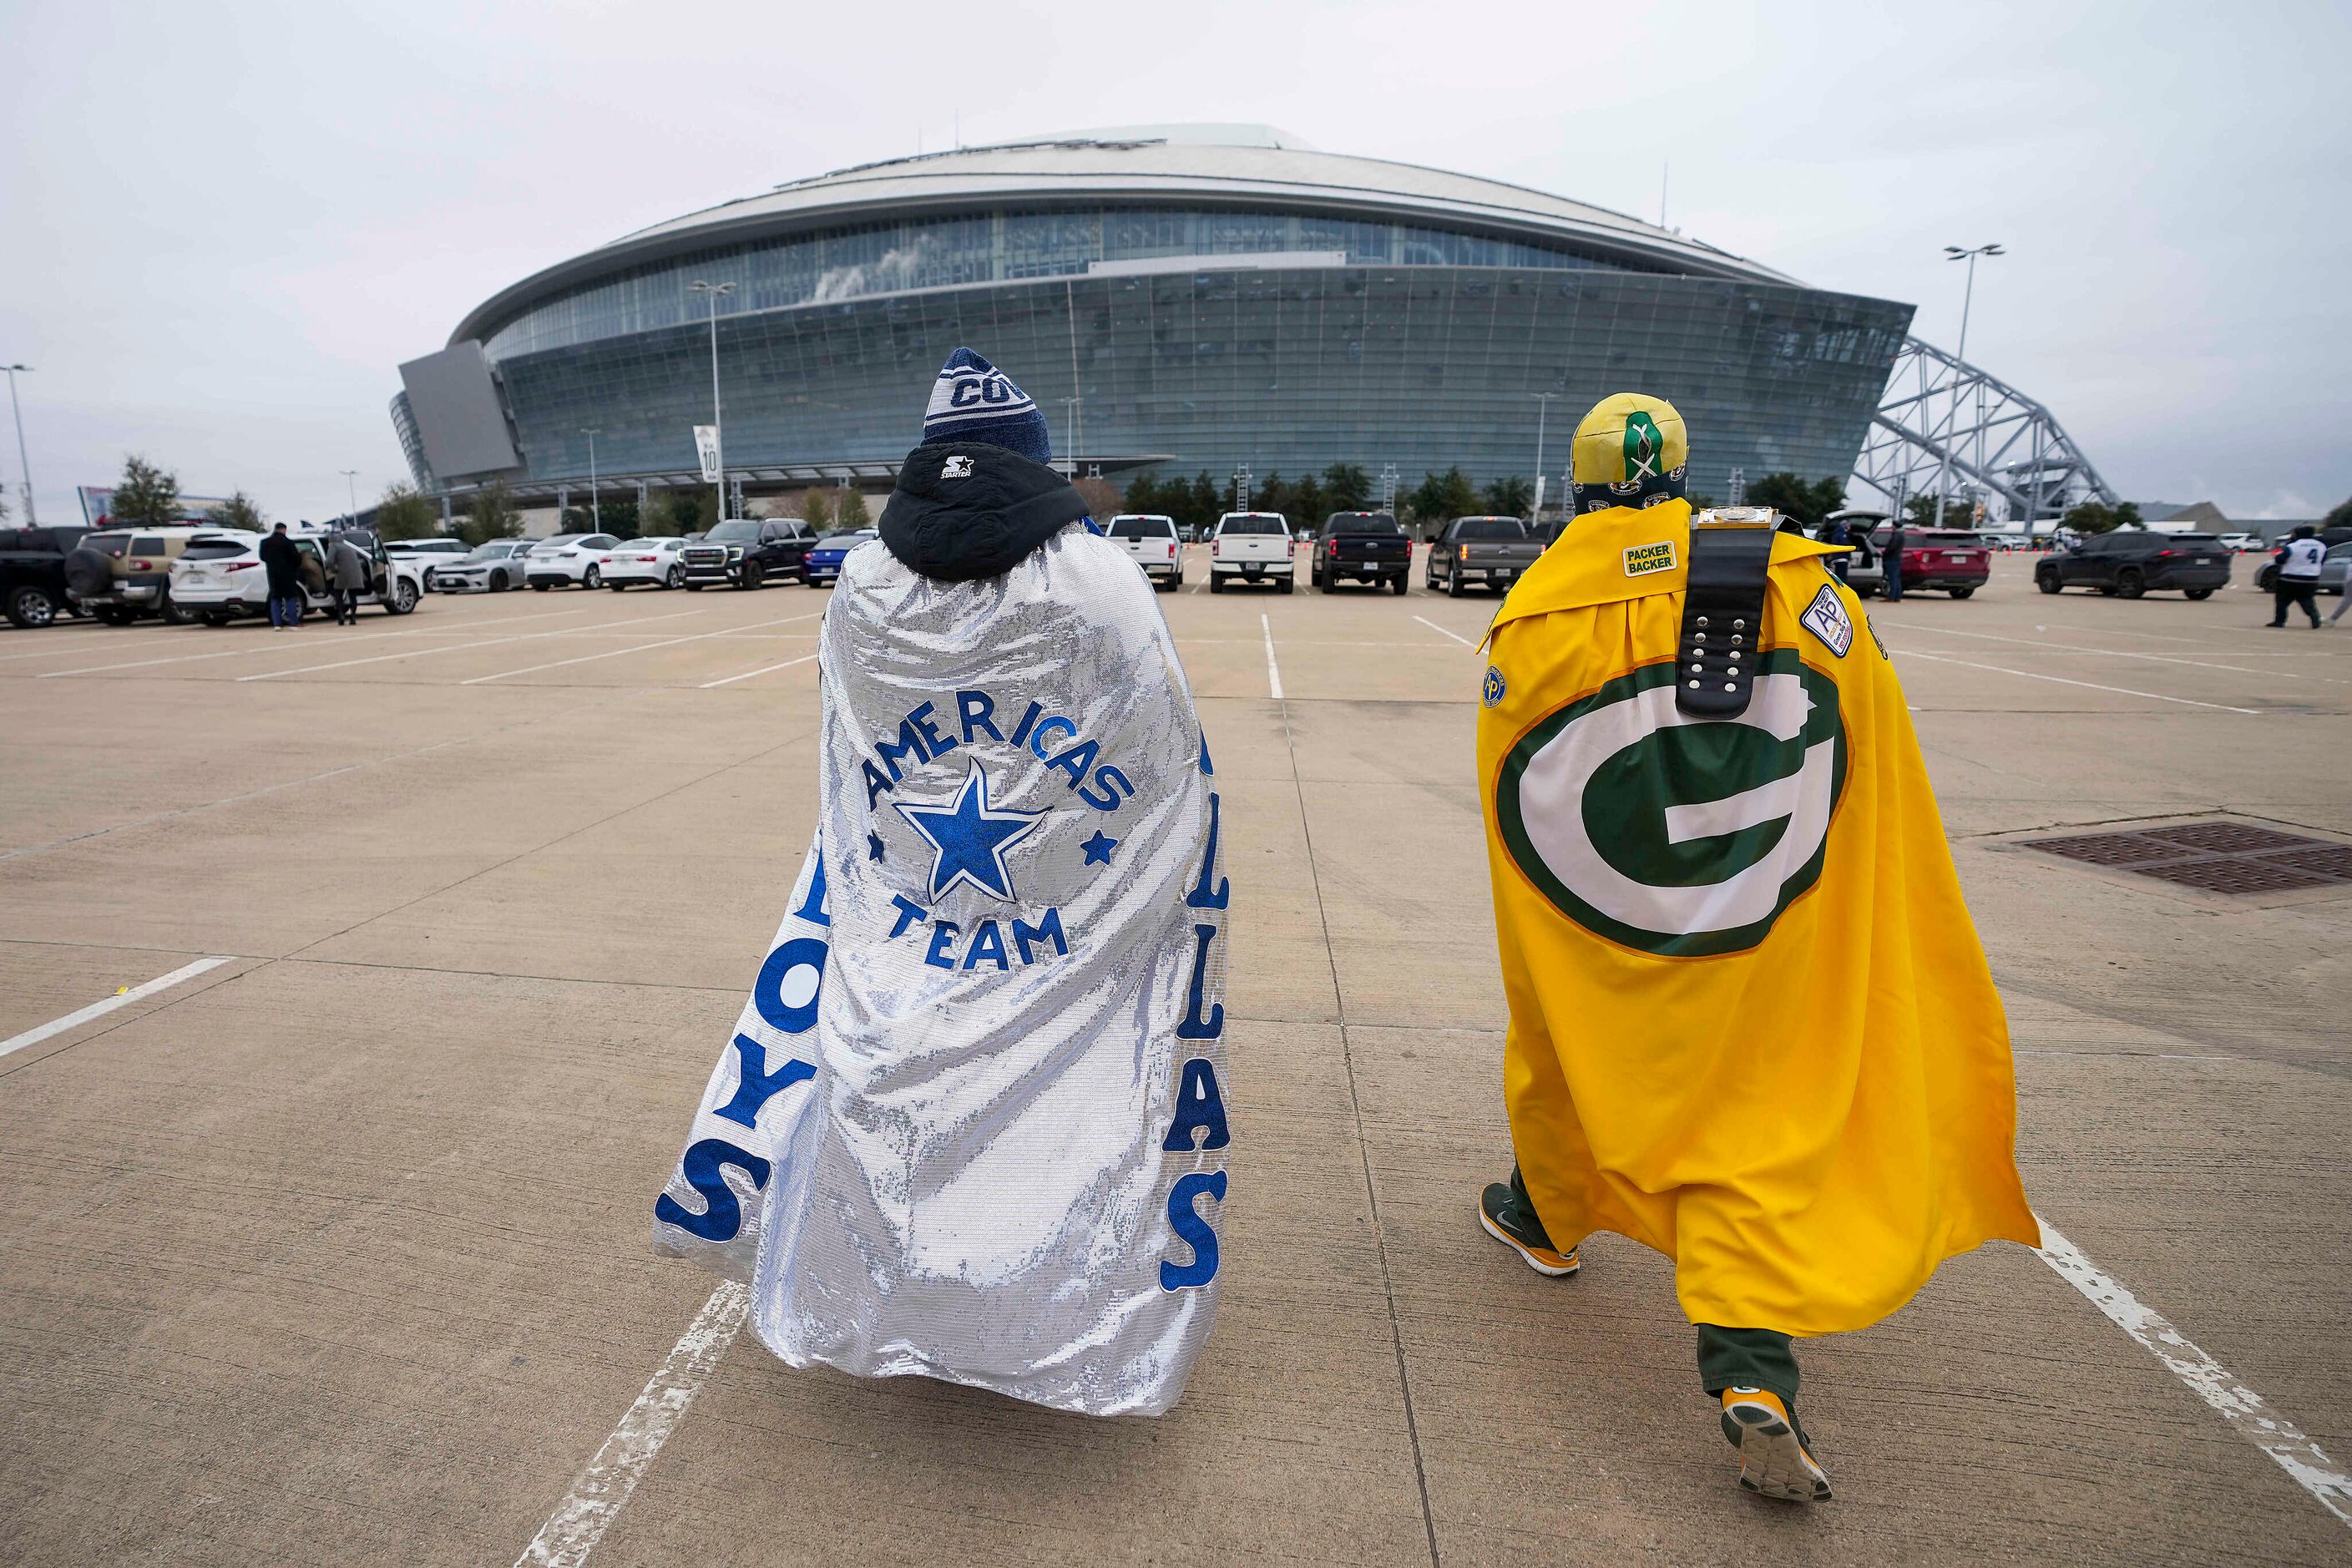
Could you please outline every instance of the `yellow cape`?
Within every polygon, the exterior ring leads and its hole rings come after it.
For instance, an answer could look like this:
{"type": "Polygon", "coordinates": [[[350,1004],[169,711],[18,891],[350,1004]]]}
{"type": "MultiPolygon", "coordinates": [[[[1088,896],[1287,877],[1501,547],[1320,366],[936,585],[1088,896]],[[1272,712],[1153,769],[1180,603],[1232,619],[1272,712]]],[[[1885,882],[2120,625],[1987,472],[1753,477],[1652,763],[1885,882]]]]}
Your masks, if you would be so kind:
{"type": "Polygon", "coordinates": [[[2015,1095],[2006,1021],[1961,894],[1897,678],[1853,595],[1823,568],[1828,548],[1785,533],[1774,541],[1760,640],[1745,632],[1758,673],[1748,710],[1734,721],[1692,722],[1673,705],[1691,510],[1674,502],[1582,515],[1515,587],[1494,621],[1479,732],[1479,770],[1509,1019],[1504,1082],[1516,1152],[1536,1208],[1557,1245],[1611,1229],[1675,1258],[1681,1306],[1693,1321],[1813,1334],[1863,1328],[1901,1307],[1947,1258],[1992,1237],[2040,1243],[2014,1163],[2015,1095]]]}

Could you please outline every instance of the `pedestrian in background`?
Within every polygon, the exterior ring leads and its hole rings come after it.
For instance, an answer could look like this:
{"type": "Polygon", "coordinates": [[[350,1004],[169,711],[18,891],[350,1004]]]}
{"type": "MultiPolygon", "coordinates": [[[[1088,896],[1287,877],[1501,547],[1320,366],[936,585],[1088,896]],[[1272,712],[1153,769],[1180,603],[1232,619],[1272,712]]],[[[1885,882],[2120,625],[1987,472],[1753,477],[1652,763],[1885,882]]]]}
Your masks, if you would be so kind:
{"type": "Polygon", "coordinates": [[[1906,531],[1897,527],[1890,535],[1884,555],[1884,578],[1885,596],[1890,602],[1899,602],[1903,595],[1903,556],[1906,531]]]}
{"type": "Polygon", "coordinates": [[[2315,630],[2322,625],[2315,605],[2315,592],[2326,551],[2311,524],[2297,525],[2286,543],[2275,553],[2276,569],[2273,580],[2274,613],[2270,627],[2284,627],[2290,605],[2300,606],[2315,630]]]}
{"type": "Polygon", "coordinates": [[[304,605],[299,550],[287,533],[286,524],[279,521],[257,549],[267,573],[270,622],[275,630],[299,626],[304,605]]]}
{"type": "Polygon", "coordinates": [[[347,532],[336,539],[330,556],[336,622],[342,625],[356,625],[358,597],[369,584],[368,559],[347,532]]]}
{"type": "MultiPolygon", "coordinates": [[[[1850,550],[1853,542],[1852,531],[1846,521],[1841,519],[1830,522],[1824,531],[1822,542],[1850,550]]],[[[1828,569],[1842,583],[1845,582],[1851,557],[1846,553],[1828,557],[1828,569]]]]}

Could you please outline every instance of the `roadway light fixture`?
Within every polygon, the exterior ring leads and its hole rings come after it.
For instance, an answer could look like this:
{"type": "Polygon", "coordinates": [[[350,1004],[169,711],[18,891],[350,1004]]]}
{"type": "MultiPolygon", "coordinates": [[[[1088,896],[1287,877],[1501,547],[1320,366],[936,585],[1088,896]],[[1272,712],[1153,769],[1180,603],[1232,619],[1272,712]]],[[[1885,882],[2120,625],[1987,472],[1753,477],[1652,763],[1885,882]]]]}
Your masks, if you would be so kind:
{"type": "Polygon", "coordinates": [[[356,526],[355,477],[358,470],[340,470],[347,481],[347,496],[349,500],[349,509],[346,515],[346,526],[356,526]]]}
{"type": "Polygon", "coordinates": [[[732,294],[736,287],[734,282],[714,283],[696,279],[689,284],[689,291],[704,296],[708,301],[709,312],[709,335],[713,405],[714,456],[718,471],[718,481],[715,487],[716,505],[722,514],[726,509],[725,471],[723,455],[723,423],[721,416],[716,321],[717,308],[720,300],[732,294]]]}
{"type": "Polygon", "coordinates": [[[1543,503],[1546,475],[1543,458],[1546,423],[1549,401],[1559,394],[1551,392],[1541,392],[1529,395],[1539,400],[1538,429],[1535,458],[1535,476],[1532,521],[1539,516],[1543,503]]]}
{"type": "MultiPolygon", "coordinates": [[[[2007,254],[2000,243],[1992,243],[1972,247],[1964,247],[1948,245],[1944,247],[1947,260],[1965,260],[1968,264],[1967,282],[1964,291],[1963,318],[1955,358],[1965,363],[1966,342],[1972,297],[1974,267],[1979,257],[1996,257],[2007,254]]],[[[1944,443],[1937,489],[1937,509],[1931,526],[1944,527],[1950,465],[1949,442],[1948,438],[1944,443]]],[[[1954,404],[1954,418],[1958,417],[1958,400],[1954,404]]]]}
{"type": "Polygon", "coordinates": [[[35,505],[21,417],[21,409],[17,400],[16,376],[18,372],[30,373],[34,367],[20,363],[11,363],[4,367],[8,374],[12,406],[20,454],[20,488],[26,511],[26,526],[37,526],[35,505]]]}
{"type": "Polygon", "coordinates": [[[601,533],[601,505],[597,489],[597,475],[595,453],[595,438],[602,427],[582,427],[581,432],[588,437],[591,472],[592,521],[592,531],[601,533]]]}

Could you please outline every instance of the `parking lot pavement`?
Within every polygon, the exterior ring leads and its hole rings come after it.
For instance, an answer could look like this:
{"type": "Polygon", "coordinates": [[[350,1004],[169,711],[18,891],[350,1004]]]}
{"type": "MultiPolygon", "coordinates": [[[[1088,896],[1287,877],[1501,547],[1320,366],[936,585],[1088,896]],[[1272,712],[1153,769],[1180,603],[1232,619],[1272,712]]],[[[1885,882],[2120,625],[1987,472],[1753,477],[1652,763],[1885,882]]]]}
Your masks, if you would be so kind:
{"type": "MultiPolygon", "coordinates": [[[[0,1039],[42,1037],[0,1059],[0,1562],[514,1562],[711,1299],[708,1277],[646,1249],[647,1209],[763,945],[813,821],[818,592],[448,596],[353,628],[61,628],[0,635],[0,1039]]],[[[2000,1245],[1957,1260],[1887,1324],[1809,1348],[1806,1411],[1840,1497],[1804,1514],[1742,1497],[1696,1381],[1664,1261],[1603,1237],[1573,1282],[1540,1280],[1477,1232],[1475,1194],[1509,1163],[1499,1091],[1501,1007],[1471,751],[1489,600],[1432,596],[1414,591],[1163,595],[1216,754],[1235,897],[1230,1042],[1235,1126],[1223,1317],[1181,1406],[1160,1421],[1087,1422],[941,1385],[789,1372],[746,1335],[725,1347],[593,1551],[594,1563],[1272,1560],[1397,1563],[1660,1561],[2326,1563],[2352,1557],[2347,1524],[2032,1251],[2000,1245]]],[[[2268,604],[2241,584],[2202,604],[2034,594],[2027,558],[2003,557],[1978,596],[1868,606],[1905,685],[2019,1051],[2021,1160],[2037,1208],[2090,1259],[2344,1467],[2352,1458],[2352,1190],[2342,1152],[2352,1112],[2352,888],[2232,898],[2071,862],[2025,846],[2037,831],[2231,817],[2352,841],[2352,634],[2266,631],[2268,604]]]]}

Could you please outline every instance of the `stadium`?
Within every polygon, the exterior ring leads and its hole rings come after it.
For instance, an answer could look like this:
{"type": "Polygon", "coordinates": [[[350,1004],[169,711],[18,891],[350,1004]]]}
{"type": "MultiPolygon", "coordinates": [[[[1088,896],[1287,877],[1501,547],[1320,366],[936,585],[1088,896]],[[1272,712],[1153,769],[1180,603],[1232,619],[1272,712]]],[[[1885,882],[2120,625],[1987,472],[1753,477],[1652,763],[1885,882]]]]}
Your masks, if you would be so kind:
{"type": "Polygon", "coordinates": [[[1538,417],[1548,418],[1554,500],[1573,421],[1591,401],[1633,384],[1675,401],[1695,431],[1690,488],[1727,498],[1738,471],[1843,477],[1854,469],[1907,339],[1911,305],[1822,289],[1632,216],[1504,183],[1315,150],[1267,126],[1174,126],[1091,132],[898,159],[827,174],[652,226],[510,285],[469,312],[441,351],[404,364],[392,417],[421,488],[457,500],[494,479],[528,502],[583,496],[588,480],[670,488],[700,482],[693,426],[713,422],[712,299],[692,284],[733,284],[715,303],[716,369],[728,480],[753,496],[825,481],[883,488],[915,439],[930,378],[950,350],[969,342],[1011,372],[1052,419],[1055,450],[1083,474],[1310,473],[1344,462],[1402,483],[1457,464],[1474,483],[1538,475],[1538,417]]]}

